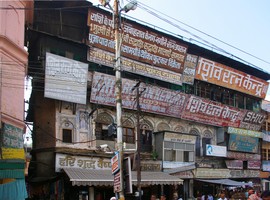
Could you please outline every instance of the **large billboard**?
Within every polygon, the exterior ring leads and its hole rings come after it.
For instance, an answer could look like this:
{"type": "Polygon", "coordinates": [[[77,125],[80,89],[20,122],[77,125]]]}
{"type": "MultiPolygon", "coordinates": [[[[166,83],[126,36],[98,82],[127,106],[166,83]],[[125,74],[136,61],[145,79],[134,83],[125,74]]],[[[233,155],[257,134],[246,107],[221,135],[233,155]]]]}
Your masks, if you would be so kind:
{"type": "MultiPolygon", "coordinates": [[[[187,45],[180,42],[181,40],[165,34],[163,34],[155,30],[139,24],[133,21],[127,20],[125,18],[125,23],[122,23],[121,36],[121,54],[123,59],[129,59],[125,61],[132,64],[135,68],[137,63],[131,61],[136,61],[140,63],[144,63],[147,69],[149,65],[153,68],[161,68],[160,73],[169,71],[178,74],[180,78],[183,71],[185,58],[187,51],[187,45]]],[[[89,54],[89,61],[101,61],[96,58],[98,50],[103,50],[105,52],[115,53],[115,38],[113,26],[112,14],[103,10],[95,8],[90,8],[88,15],[88,26],[90,27],[89,34],[89,45],[91,46],[89,54]]],[[[103,59],[107,59],[110,54],[106,53],[103,59]]],[[[151,75],[150,73],[145,75],[151,75]]],[[[139,70],[135,70],[135,72],[139,70]]]]}
{"type": "Polygon", "coordinates": [[[269,83],[263,80],[256,77],[237,70],[222,64],[200,57],[198,62],[196,74],[196,79],[208,82],[217,85],[241,92],[264,99],[266,95],[269,83]]]}
{"type": "Polygon", "coordinates": [[[75,103],[86,104],[87,88],[88,68],[88,64],[77,61],[64,57],[52,54],[47,52],[46,55],[45,83],[44,96],[48,98],[56,99],[75,103]]]}
{"type": "MultiPolygon", "coordinates": [[[[140,86],[140,106],[142,111],[159,114],[180,118],[182,110],[187,99],[187,95],[183,93],[159,87],[141,83],[140,86]]],[[[100,104],[111,106],[116,106],[115,91],[115,77],[113,76],[101,73],[95,72],[93,76],[91,92],[90,102],[100,104]]],[[[129,109],[136,109],[136,91],[132,91],[132,89],[136,84],[136,82],[128,79],[122,79],[122,107],[129,109]]]]}

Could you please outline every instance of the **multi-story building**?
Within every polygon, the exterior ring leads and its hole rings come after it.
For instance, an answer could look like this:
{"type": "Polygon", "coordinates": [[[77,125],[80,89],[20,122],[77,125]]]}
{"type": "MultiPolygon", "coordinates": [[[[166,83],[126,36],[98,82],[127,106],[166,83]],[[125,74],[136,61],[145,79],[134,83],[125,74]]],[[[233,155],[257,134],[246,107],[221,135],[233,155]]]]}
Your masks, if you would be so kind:
{"type": "Polygon", "coordinates": [[[262,161],[261,170],[261,175],[260,177],[262,178],[261,185],[263,190],[269,190],[270,188],[270,181],[269,177],[270,167],[270,126],[270,111],[269,107],[270,103],[269,101],[263,100],[262,103],[262,108],[266,113],[266,120],[262,127],[262,135],[261,154],[261,163],[262,161]]]}
{"type": "MultiPolygon", "coordinates": [[[[121,54],[122,93],[121,97],[123,113],[122,118],[123,130],[124,156],[132,159],[132,186],[136,192],[137,180],[135,170],[141,169],[141,185],[144,192],[142,199],[149,199],[150,194],[166,193],[170,200],[174,194],[182,194],[185,199],[196,196],[196,191],[218,192],[218,185],[243,185],[243,182],[252,182],[254,186],[259,186],[260,180],[261,161],[260,148],[262,135],[261,126],[266,117],[259,107],[266,94],[270,74],[174,36],[124,18],[121,21],[121,37],[122,41],[121,54]],[[137,160],[138,146],[140,146],[141,160],[139,166],[137,160]],[[140,139],[137,144],[138,135],[140,139]]],[[[29,75],[33,77],[33,89],[30,101],[28,120],[33,122],[33,150],[29,173],[32,195],[71,199],[109,199],[118,189],[117,185],[113,187],[113,178],[111,170],[111,160],[118,146],[113,129],[116,122],[115,93],[115,62],[114,55],[115,47],[112,14],[100,8],[93,7],[90,2],[52,2],[36,1],[33,27],[28,27],[29,57],[30,62],[29,75]]],[[[134,199],[134,193],[128,194],[128,199],[134,199]]]]}
{"type": "Polygon", "coordinates": [[[1,83],[0,88],[0,125],[1,129],[0,136],[0,151],[1,155],[0,160],[0,199],[21,200],[27,197],[24,168],[25,168],[25,155],[23,145],[23,134],[25,130],[25,125],[24,121],[25,117],[24,108],[24,83],[27,72],[28,54],[24,47],[24,29],[25,23],[31,23],[31,10],[25,10],[26,7],[31,8],[31,1],[21,1],[1,1],[0,4],[0,57],[0,79],[1,83]]]}

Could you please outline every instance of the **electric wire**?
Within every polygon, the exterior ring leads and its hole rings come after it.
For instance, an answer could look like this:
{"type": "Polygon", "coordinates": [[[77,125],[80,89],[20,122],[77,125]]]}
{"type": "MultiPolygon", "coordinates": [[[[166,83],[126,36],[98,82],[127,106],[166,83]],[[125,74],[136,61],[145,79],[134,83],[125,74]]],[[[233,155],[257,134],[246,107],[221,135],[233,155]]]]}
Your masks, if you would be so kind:
{"type": "MultiPolygon", "coordinates": [[[[157,14],[157,13],[161,14],[166,17],[172,19],[177,22],[182,24],[202,34],[224,44],[241,52],[252,57],[265,63],[270,64],[270,62],[258,57],[251,54],[246,51],[243,50],[230,44],[208,34],[181,21],[159,11],[138,1],[138,7],[152,15],[169,24],[177,28],[182,31],[187,33],[196,38],[204,42],[203,44],[206,44],[210,46],[215,48],[217,50],[231,56],[236,58],[237,59],[254,67],[258,69],[263,70],[263,69],[239,57],[232,54],[217,46],[198,36],[185,29],[165,18],[157,14]]],[[[190,40],[192,40],[197,41],[191,38],[190,40]]],[[[132,1],[130,0],[126,0],[130,2],[132,1]]]]}

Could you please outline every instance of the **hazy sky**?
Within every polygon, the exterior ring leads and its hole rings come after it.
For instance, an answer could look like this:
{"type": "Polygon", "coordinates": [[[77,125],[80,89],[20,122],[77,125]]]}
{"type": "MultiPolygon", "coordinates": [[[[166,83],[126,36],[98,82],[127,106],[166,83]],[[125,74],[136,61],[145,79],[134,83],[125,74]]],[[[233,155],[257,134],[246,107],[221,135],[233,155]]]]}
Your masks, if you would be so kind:
{"type": "MultiPolygon", "coordinates": [[[[257,1],[253,0],[181,0],[168,0],[164,1],[160,0],[143,0],[139,1],[143,7],[148,6],[150,11],[156,10],[156,14],[168,20],[178,26],[177,28],[167,22],[165,22],[150,14],[140,6],[134,11],[127,12],[127,15],[135,18],[163,28],[171,32],[185,37],[188,39],[195,39],[202,42],[198,37],[220,48],[234,56],[236,56],[270,73],[270,15],[269,9],[270,7],[270,0],[264,0],[257,1]],[[219,39],[217,40],[213,39],[212,37],[219,39]]],[[[131,0],[120,0],[121,7],[125,5],[131,0]]],[[[89,0],[95,5],[99,4],[99,0],[89,0]]],[[[267,92],[270,98],[270,88],[267,92]]],[[[111,0],[111,5],[113,5],[113,0],[111,0]]],[[[226,54],[226,56],[231,57],[230,55],[226,54]]],[[[190,40],[192,43],[194,40],[190,40]]]]}

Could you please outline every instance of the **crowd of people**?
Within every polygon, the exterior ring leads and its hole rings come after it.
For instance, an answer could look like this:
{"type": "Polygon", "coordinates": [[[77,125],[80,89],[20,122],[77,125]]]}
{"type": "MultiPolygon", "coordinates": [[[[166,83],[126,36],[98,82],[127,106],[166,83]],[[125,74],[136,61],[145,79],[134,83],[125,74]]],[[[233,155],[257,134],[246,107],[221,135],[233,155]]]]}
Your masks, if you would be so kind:
{"type": "MultiPolygon", "coordinates": [[[[266,190],[262,192],[260,191],[255,191],[254,189],[250,188],[247,190],[243,191],[242,189],[230,190],[223,190],[218,194],[213,196],[212,194],[203,194],[194,199],[198,200],[270,200],[270,190],[266,190]]],[[[168,200],[164,194],[159,197],[158,197],[154,194],[152,194],[150,198],[150,200],[168,200]]],[[[181,195],[179,196],[174,196],[172,200],[184,200],[181,195]]],[[[117,198],[113,197],[109,200],[117,200],[115,199],[117,198]]]]}
{"type": "Polygon", "coordinates": [[[270,200],[270,191],[268,190],[267,190],[263,192],[259,191],[255,191],[254,189],[250,188],[249,189],[245,191],[241,189],[231,190],[224,190],[214,196],[211,194],[203,194],[197,197],[196,199],[199,200],[270,200]]]}

